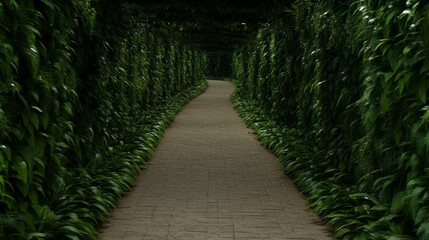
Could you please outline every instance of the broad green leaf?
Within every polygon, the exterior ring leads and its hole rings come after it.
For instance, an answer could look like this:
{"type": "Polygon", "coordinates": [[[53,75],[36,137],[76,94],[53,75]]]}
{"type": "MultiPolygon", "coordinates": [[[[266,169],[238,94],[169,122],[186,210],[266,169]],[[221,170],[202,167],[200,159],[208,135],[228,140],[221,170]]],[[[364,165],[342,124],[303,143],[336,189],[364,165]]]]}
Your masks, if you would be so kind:
{"type": "MultiPolygon", "coordinates": [[[[66,127],[67,125],[67,129],[72,132],[73,132],[73,127],[74,129],[73,123],[70,121],[65,121],[63,122],[66,127]]],[[[91,134],[93,134],[92,129],[91,130],[91,134]]],[[[91,136],[92,138],[92,135],[91,136]]]]}
{"type": "Polygon", "coordinates": [[[63,106],[64,106],[64,108],[68,114],[73,115],[72,106],[70,102],[65,102],[63,106]]]}
{"type": "Polygon", "coordinates": [[[44,4],[48,6],[51,10],[54,10],[55,6],[55,3],[53,1],[45,0],[41,0],[44,4]]]}
{"type": "Polygon", "coordinates": [[[424,115],[422,117],[422,122],[425,123],[429,122],[429,106],[426,106],[424,107],[420,110],[424,111],[424,115]]]}
{"type": "Polygon", "coordinates": [[[30,109],[29,108],[28,104],[25,98],[21,95],[19,95],[19,97],[22,102],[26,108],[26,109],[30,109]]]}
{"type": "Polygon", "coordinates": [[[36,128],[34,129],[39,129],[39,118],[37,114],[35,113],[31,113],[30,116],[31,122],[32,122],[34,127],[36,128]]]}
{"type": "Polygon", "coordinates": [[[16,128],[12,128],[11,130],[16,137],[19,141],[23,141],[21,140],[23,139],[25,135],[25,131],[22,127],[18,126],[16,128]]]}
{"type": "Polygon", "coordinates": [[[349,194],[349,197],[356,200],[365,200],[373,202],[375,204],[379,204],[379,201],[374,197],[368,194],[364,193],[351,193],[353,194],[349,194]]]}
{"type": "Polygon", "coordinates": [[[428,216],[429,216],[429,206],[425,206],[425,204],[422,204],[420,208],[419,208],[415,218],[416,225],[420,225],[421,223],[426,221],[428,216]]]}
{"type": "Polygon", "coordinates": [[[79,237],[75,235],[67,234],[66,237],[71,240],[80,240],[80,238],[79,237]]]}
{"type": "Polygon", "coordinates": [[[33,151],[30,147],[26,146],[24,147],[19,148],[20,155],[21,155],[26,163],[31,167],[34,165],[33,151]]]}
{"type": "Polygon", "coordinates": [[[427,221],[423,223],[418,227],[417,231],[417,235],[419,239],[429,239],[429,221],[427,221]]]}
{"type": "Polygon", "coordinates": [[[77,235],[81,234],[81,231],[75,227],[70,225],[66,225],[62,227],[61,226],[60,230],[64,230],[68,232],[74,233],[75,234],[79,234],[77,235]]]}
{"type": "Polygon", "coordinates": [[[388,240],[415,240],[415,238],[411,236],[406,235],[402,235],[398,234],[397,235],[389,236],[385,239],[388,240]]]}
{"type": "Polygon", "coordinates": [[[9,163],[12,159],[12,156],[11,149],[8,147],[4,145],[1,145],[0,147],[0,151],[1,150],[5,153],[6,159],[9,163]]]}
{"type": "Polygon", "coordinates": [[[16,207],[16,200],[11,195],[7,194],[6,194],[2,192],[0,195],[2,203],[6,205],[8,209],[12,209],[16,207]]]}
{"type": "Polygon", "coordinates": [[[396,131],[395,134],[395,141],[396,145],[400,145],[401,141],[401,136],[402,136],[400,131],[396,131]]]}
{"type": "Polygon", "coordinates": [[[8,169],[8,165],[9,165],[5,158],[3,153],[0,152],[0,173],[4,172],[3,171],[8,169]]]}
{"type": "Polygon", "coordinates": [[[27,239],[45,239],[49,237],[49,236],[51,236],[46,233],[43,233],[37,232],[35,233],[31,233],[27,236],[30,237],[27,239]]]}
{"type": "Polygon", "coordinates": [[[48,128],[49,120],[49,115],[47,111],[45,111],[42,115],[40,120],[41,120],[44,131],[45,130],[48,128]]]}
{"type": "Polygon", "coordinates": [[[36,101],[37,102],[39,102],[39,94],[38,93],[34,91],[30,91],[30,93],[36,101]]]}
{"type": "Polygon", "coordinates": [[[421,84],[417,91],[417,96],[421,103],[426,104],[427,100],[427,96],[426,94],[428,90],[426,86],[426,84],[421,84]]]}
{"type": "Polygon", "coordinates": [[[427,189],[424,187],[417,187],[411,192],[409,204],[412,216],[415,222],[418,212],[418,211],[421,206],[421,202],[424,194],[427,189]]]}
{"type": "Polygon", "coordinates": [[[29,183],[28,182],[28,168],[27,164],[22,158],[18,157],[12,162],[12,163],[14,167],[18,174],[20,180],[25,184],[29,183]]]}
{"type": "Polygon", "coordinates": [[[0,188],[1,192],[0,190],[0,196],[4,194],[4,191],[3,191],[5,183],[4,179],[2,175],[0,175],[0,188]]]}
{"type": "Polygon", "coordinates": [[[391,10],[389,14],[387,16],[384,22],[385,22],[384,31],[384,37],[390,37],[390,30],[393,23],[393,17],[394,19],[395,15],[397,15],[396,11],[392,10],[391,10]]]}
{"type": "Polygon", "coordinates": [[[405,55],[407,55],[411,50],[412,49],[408,46],[406,46],[405,48],[404,46],[403,53],[405,55]]]}
{"type": "Polygon", "coordinates": [[[384,93],[383,93],[380,98],[380,101],[381,113],[385,113],[389,110],[391,103],[391,101],[389,97],[384,93]]]}
{"type": "Polygon", "coordinates": [[[38,197],[37,192],[33,191],[30,191],[28,194],[29,199],[31,200],[31,204],[35,206],[37,206],[39,202],[38,199],[38,197]]]}
{"type": "MultiPolygon", "coordinates": [[[[413,73],[411,72],[404,72],[400,77],[398,81],[398,86],[399,94],[402,94],[406,86],[408,86],[411,78],[413,75],[413,73]]],[[[399,75],[398,76],[399,78],[399,75]]]]}

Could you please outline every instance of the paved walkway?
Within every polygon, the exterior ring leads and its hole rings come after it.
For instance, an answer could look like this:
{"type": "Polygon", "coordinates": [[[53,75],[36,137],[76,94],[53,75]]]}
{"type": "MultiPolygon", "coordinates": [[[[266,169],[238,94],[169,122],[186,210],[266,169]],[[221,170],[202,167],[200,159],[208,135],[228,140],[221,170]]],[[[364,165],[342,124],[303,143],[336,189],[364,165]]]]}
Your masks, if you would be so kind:
{"type": "Polygon", "coordinates": [[[209,81],[209,89],[203,94],[189,103],[177,116],[175,121],[167,130],[150,163],[137,179],[136,187],[120,199],[108,222],[102,226],[99,240],[143,240],[181,239],[185,240],[200,239],[218,240],[235,239],[247,239],[333,240],[332,235],[321,223],[319,218],[307,210],[305,200],[281,169],[274,156],[263,148],[256,140],[233,109],[229,99],[233,89],[232,83],[220,81],[209,81]]]}

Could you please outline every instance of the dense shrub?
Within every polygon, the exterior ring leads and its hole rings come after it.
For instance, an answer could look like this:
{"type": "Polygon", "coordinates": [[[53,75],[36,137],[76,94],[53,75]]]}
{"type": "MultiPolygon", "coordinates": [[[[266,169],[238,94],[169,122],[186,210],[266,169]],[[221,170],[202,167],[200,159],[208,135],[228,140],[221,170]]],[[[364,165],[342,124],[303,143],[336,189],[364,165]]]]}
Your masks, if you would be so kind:
{"type": "Polygon", "coordinates": [[[76,239],[94,235],[96,226],[106,217],[116,198],[133,184],[133,178],[148,158],[166,125],[185,102],[197,93],[187,90],[201,85],[205,68],[205,54],[184,45],[168,30],[162,26],[153,26],[144,21],[144,17],[131,14],[138,6],[122,4],[117,1],[93,1],[87,0],[59,1],[5,0],[0,3],[0,231],[0,239],[76,239]]]}
{"type": "Polygon", "coordinates": [[[268,135],[264,138],[267,146],[274,148],[282,162],[305,192],[309,194],[316,211],[324,215],[327,221],[335,227],[337,234],[345,239],[389,238],[394,239],[429,238],[429,210],[428,115],[429,37],[429,5],[423,1],[370,1],[362,0],[340,1],[327,0],[309,1],[304,0],[293,3],[292,8],[259,30],[253,41],[234,53],[234,71],[237,88],[236,97],[238,104],[259,110],[262,116],[248,116],[250,125],[263,120],[267,125],[256,124],[255,130],[268,135]]]}

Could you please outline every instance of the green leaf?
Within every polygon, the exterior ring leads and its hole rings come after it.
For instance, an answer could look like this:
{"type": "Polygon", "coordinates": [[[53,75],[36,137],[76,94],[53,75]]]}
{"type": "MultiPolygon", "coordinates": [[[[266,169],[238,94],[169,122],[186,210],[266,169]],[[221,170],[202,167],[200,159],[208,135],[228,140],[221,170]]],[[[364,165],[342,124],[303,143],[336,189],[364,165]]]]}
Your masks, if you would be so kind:
{"type": "Polygon", "coordinates": [[[40,120],[41,120],[43,128],[45,131],[48,127],[49,121],[49,114],[45,111],[42,115],[40,120]]]}
{"type": "Polygon", "coordinates": [[[0,195],[2,203],[3,204],[7,205],[8,210],[9,209],[12,209],[16,207],[16,201],[12,196],[8,194],[3,193],[1,194],[0,195]]]}
{"type": "Polygon", "coordinates": [[[402,131],[395,131],[395,141],[396,145],[400,145],[401,141],[401,135],[402,137],[401,132],[402,131]]]}
{"type": "Polygon", "coordinates": [[[44,4],[48,6],[51,10],[54,10],[55,6],[53,2],[48,0],[41,0],[44,4]]]}
{"type": "Polygon", "coordinates": [[[6,159],[9,163],[12,159],[11,149],[9,147],[2,145],[1,144],[0,149],[5,153],[6,159]]]}
{"type": "MultiPolygon", "coordinates": [[[[5,183],[3,176],[0,175],[0,188],[1,192],[0,190],[0,195],[4,194],[4,189],[3,191],[5,183]]],[[[1,159],[1,154],[0,157],[1,159]]]]}
{"type": "Polygon", "coordinates": [[[37,102],[39,101],[39,94],[38,93],[34,91],[30,91],[30,93],[37,102]]]}
{"type": "Polygon", "coordinates": [[[33,124],[33,126],[37,129],[39,129],[39,118],[37,114],[35,113],[31,113],[30,119],[33,124]]]}
{"type": "MultiPolygon", "coordinates": [[[[63,122],[66,127],[67,125],[67,127],[69,131],[73,132],[73,123],[70,121],[65,121],[63,122]]],[[[93,136],[92,134],[94,134],[92,130],[93,129],[90,129],[91,137],[92,140],[93,136]]]]}
{"type": "Polygon", "coordinates": [[[419,225],[423,222],[427,221],[428,215],[429,217],[429,206],[423,206],[419,208],[415,219],[416,225],[419,225]]]}
{"type": "Polygon", "coordinates": [[[23,137],[24,139],[25,134],[25,130],[22,128],[18,126],[19,127],[13,128],[11,129],[13,130],[11,130],[16,137],[19,141],[22,141],[23,137]]]}
{"type": "Polygon", "coordinates": [[[45,239],[49,237],[50,236],[46,233],[43,233],[38,232],[34,233],[30,233],[28,236],[28,239],[34,239],[32,238],[41,239],[45,239]]]}
{"type": "Polygon", "coordinates": [[[411,213],[414,220],[415,222],[416,220],[417,214],[419,209],[421,205],[420,203],[422,200],[423,196],[425,193],[426,188],[422,187],[416,187],[412,192],[410,198],[411,196],[411,198],[409,202],[411,213]]]}
{"type": "Polygon", "coordinates": [[[411,76],[412,78],[412,73],[408,72],[398,81],[398,86],[399,94],[402,94],[406,85],[409,83],[411,76]]]}
{"type": "Polygon", "coordinates": [[[403,48],[403,54],[406,55],[411,51],[411,48],[408,46],[407,46],[403,48]]]}
{"type": "Polygon", "coordinates": [[[64,104],[64,108],[68,114],[73,115],[72,106],[73,105],[69,102],[65,102],[64,104]]]}
{"type": "Polygon", "coordinates": [[[395,214],[402,213],[404,212],[404,208],[406,203],[407,203],[409,197],[406,191],[402,191],[394,196],[394,197],[391,204],[391,212],[395,214]]]}
{"type": "Polygon", "coordinates": [[[397,234],[399,235],[395,235],[387,237],[386,240],[415,240],[415,238],[407,235],[403,235],[397,234]]]}
{"type": "Polygon", "coordinates": [[[19,176],[21,181],[25,184],[29,183],[28,182],[28,168],[27,163],[20,157],[16,157],[18,158],[13,161],[13,165],[19,176]]]}
{"type": "Polygon", "coordinates": [[[389,31],[391,28],[391,26],[393,22],[392,20],[395,15],[396,15],[396,11],[391,11],[387,16],[385,19],[385,24],[384,28],[385,32],[384,31],[385,37],[389,37],[389,31]]]}
{"type": "Polygon", "coordinates": [[[30,199],[32,205],[37,206],[39,202],[38,199],[38,197],[37,192],[33,191],[30,191],[28,194],[28,196],[30,199]]]}
{"type": "Polygon", "coordinates": [[[394,75],[394,72],[388,72],[384,74],[384,79],[386,82],[391,80],[394,75]]]}
{"type": "Polygon", "coordinates": [[[80,238],[79,237],[75,235],[67,234],[66,237],[71,240],[80,240],[80,238]]]}
{"type": "Polygon", "coordinates": [[[23,158],[26,163],[30,165],[30,168],[33,164],[32,165],[33,159],[33,149],[27,146],[19,148],[19,152],[20,154],[23,158]]]}
{"type": "Polygon", "coordinates": [[[25,98],[21,95],[19,95],[19,97],[22,102],[26,108],[26,109],[30,109],[29,108],[28,104],[25,98]]]}
{"type": "Polygon", "coordinates": [[[388,96],[386,95],[388,94],[383,93],[380,98],[381,113],[386,113],[388,111],[391,104],[391,102],[388,96]]]}
{"type": "Polygon", "coordinates": [[[353,194],[349,194],[349,197],[355,200],[366,200],[371,202],[375,204],[376,205],[380,204],[379,203],[379,201],[374,197],[366,193],[351,193],[353,194]]]}
{"type": "Polygon", "coordinates": [[[426,88],[426,84],[421,84],[419,88],[418,87],[417,95],[418,99],[424,104],[426,104],[427,99],[427,95],[426,94],[428,89],[426,88]]]}
{"type": "Polygon", "coordinates": [[[429,239],[429,221],[427,221],[423,223],[418,227],[417,234],[418,238],[421,239],[429,239]]]}
{"type": "MultiPolygon", "coordinates": [[[[66,232],[70,232],[80,235],[81,231],[75,227],[70,225],[68,225],[61,227],[60,230],[64,230],[66,232]]],[[[71,233],[70,236],[72,236],[71,233]]]]}
{"type": "Polygon", "coordinates": [[[33,148],[33,155],[34,155],[40,159],[41,158],[43,158],[45,152],[46,144],[47,143],[44,138],[39,138],[37,141],[35,148],[34,150],[33,148]]]}

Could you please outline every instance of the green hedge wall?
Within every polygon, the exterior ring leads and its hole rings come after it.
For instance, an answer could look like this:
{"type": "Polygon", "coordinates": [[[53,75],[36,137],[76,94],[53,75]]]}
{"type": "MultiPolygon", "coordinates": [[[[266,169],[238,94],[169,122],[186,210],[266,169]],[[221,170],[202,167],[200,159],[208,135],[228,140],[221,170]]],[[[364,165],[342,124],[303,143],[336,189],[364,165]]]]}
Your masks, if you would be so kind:
{"type": "Polygon", "coordinates": [[[282,12],[259,30],[258,35],[245,46],[235,52],[233,60],[234,76],[237,89],[235,97],[239,109],[258,108],[262,116],[253,116],[252,124],[263,121],[276,131],[255,126],[256,131],[269,131],[271,135],[263,137],[268,147],[275,149],[287,169],[310,196],[315,210],[325,216],[326,220],[336,228],[337,235],[346,239],[425,239],[429,238],[429,121],[428,93],[429,85],[429,4],[417,0],[401,1],[396,0],[382,1],[352,0],[346,1],[320,0],[316,1],[294,1],[291,9],[282,12]],[[297,141],[296,147],[282,141],[292,141],[291,137],[297,141]],[[304,182],[318,184],[319,190],[304,182]],[[333,178],[338,178],[333,187],[333,178]]]}
{"type": "Polygon", "coordinates": [[[106,217],[116,198],[133,184],[133,178],[148,158],[166,125],[185,101],[202,90],[206,59],[205,54],[182,44],[175,35],[164,27],[139,21],[143,16],[136,16],[138,6],[121,4],[116,1],[100,1],[82,0],[62,1],[4,0],[0,4],[0,239],[80,239],[86,236],[95,237],[96,226],[106,217]]]}

